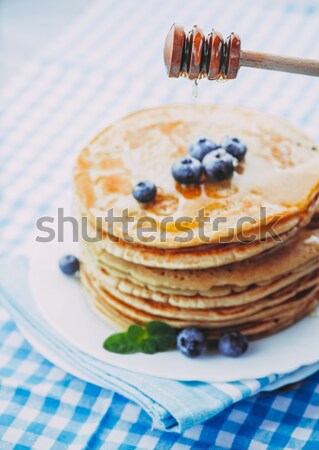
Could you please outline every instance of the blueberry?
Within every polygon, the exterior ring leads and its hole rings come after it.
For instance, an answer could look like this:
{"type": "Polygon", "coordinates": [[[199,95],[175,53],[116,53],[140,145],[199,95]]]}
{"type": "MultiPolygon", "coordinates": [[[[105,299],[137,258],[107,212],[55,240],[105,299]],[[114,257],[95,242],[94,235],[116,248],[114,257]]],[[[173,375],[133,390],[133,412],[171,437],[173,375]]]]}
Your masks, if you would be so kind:
{"type": "Polygon", "coordinates": [[[65,255],[60,259],[59,264],[60,269],[64,274],[69,275],[74,275],[80,268],[80,262],[78,258],[72,255],[65,255]]]}
{"type": "Polygon", "coordinates": [[[194,184],[199,184],[201,179],[202,167],[201,163],[196,159],[192,157],[185,157],[173,163],[172,170],[172,174],[174,178],[178,183],[187,185],[194,184]]]}
{"type": "Polygon", "coordinates": [[[177,346],[180,351],[185,355],[189,357],[196,357],[202,354],[206,351],[206,340],[204,335],[202,331],[194,327],[190,327],[184,329],[180,331],[177,337],[177,346]]]}
{"type": "Polygon", "coordinates": [[[216,150],[219,146],[211,140],[205,137],[202,137],[192,143],[189,148],[189,152],[191,156],[201,161],[202,161],[205,156],[212,151],[216,150]]]}
{"type": "Polygon", "coordinates": [[[155,184],[148,181],[141,181],[135,186],[132,192],[133,195],[136,200],[141,203],[148,203],[154,200],[155,199],[157,190],[155,184]]]}
{"type": "Polygon", "coordinates": [[[233,357],[237,357],[241,355],[247,351],[248,347],[248,342],[245,336],[238,332],[229,332],[224,334],[220,339],[218,344],[219,350],[224,356],[233,357]]]}
{"type": "Polygon", "coordinates": [[[209,180],[216,181],[222,181],[230,178],[233,174],[235,167],[236,163],[236,159],[231,156],[230,154],[226,153],[224,149],[220,149],[210,153],[203,158],[203,168],[206,175],[209,180]]]}
{"type": "Polygon", "coordinates": [[[225,150],[239,161],[241,161],[244,157],[247,151],[247,146],[238,138],[236,137],[226,136],[221,140],[221,145],[225,150]]]}

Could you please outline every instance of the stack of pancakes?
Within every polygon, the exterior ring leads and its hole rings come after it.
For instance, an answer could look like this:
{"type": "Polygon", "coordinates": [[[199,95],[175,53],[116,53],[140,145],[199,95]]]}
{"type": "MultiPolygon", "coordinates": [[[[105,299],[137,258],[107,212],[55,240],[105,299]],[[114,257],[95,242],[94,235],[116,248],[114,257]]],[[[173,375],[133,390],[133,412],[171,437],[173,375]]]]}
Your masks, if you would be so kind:
{"type": "Polygon", "coordinates": [[[133,323],[144,324],[151,320],[161,320],[179,329],[193,325],[203,328],[212,339],[229,330],[239,330],[248,336],[258,337],[276,332],[294,323],[315,309],[319,296],[319,150],[315,142],[283,120],[260,112],[227,106],[193,105],[178,105],[139,111],[110,126],[97,136],[79,155],[74,175],[75,209],[88,229],[89,239],[82,232],[81,247],[81,279],[95,308],[120,329],[133,323]],[[186,155],[191,142],[204,135],[218,143],[224,135],[237,136],[245,142],[248,149],[245,159],[238,165],[232,178],[221,182],[204,181],[198,186],[183,186],[176,183],[171,174],[171,166],[178,159],[186,155]],[[147,179],[158,187],[154,202],[144,205],[137,202],[132,195],[133,186],[147,179]],[[114,217],[123,217],[123,211],[131,221],[110,223],[110,210],[114,217]]]}

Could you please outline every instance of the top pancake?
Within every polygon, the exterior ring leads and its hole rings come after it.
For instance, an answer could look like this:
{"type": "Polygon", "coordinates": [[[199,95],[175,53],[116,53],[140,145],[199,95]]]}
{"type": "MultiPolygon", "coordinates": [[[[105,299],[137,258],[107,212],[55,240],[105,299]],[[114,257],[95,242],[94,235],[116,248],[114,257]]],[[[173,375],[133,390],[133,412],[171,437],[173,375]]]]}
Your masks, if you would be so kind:
{"type": "MultiPolygon", "coordinates": [[[[105,129],[83,149],[77,161],[74,175],[75,195],[81,210],[93,220],[97,217],[103,217],[112,207],[114,216],[119,216],[126,208],[135,221],[127,227],[134,242],[148,247],[177,249],[220,242],[223,237],[234,234],[234,240],[238,239],[239,230],[238,221],[245,216],[250,218],[241,228],[246,233],[254,232],[257,239],[268,221],[275,216],[279,219],[274,228],[277,233],[287,232],[287,223],[295,225],[296,219],[308,210],[319,190],[319,150],[314,141],[282,119],[263,113],[237,107],[202,105],[176,105],[143,110],[128,116],[105,129]],[[171,174],[171,167],[175,160],[188,154],[189,144],[198,137],[205,136],[218,143],[224,135],[234,135],[244,140],[248,148],[245,160],[239,164],[232,179],[219,183],[204,181],[200,186],[184,187],[176,184],[171,174]],[[154,203],[142,206],[132,197],[132,187],[143,179],[156,183],[158,193],[154,203]],[[185,232],[170,222],[166,227],[166,236],[164,240],[160,223],[165,217],[172,217],[174,221],[186,216],[190,218],[188,224],[193,230],[192,238],[185,241],[185,232]],[[141,241],[140,228],[137,224],[137,219],[150,216],[156,226],[152,230],[153,241],[141,241]],[[212,222],[205,224],[205,234],[210,242],[204,242],[201,238],[202,225],[195,221],[199,210],[204,210],[210,221],[223,216],[223,222],[213,229],[212,222]],[[261,206],[266,208],[262,219],[260,215],[261,206]]],[[[121,224],[115,223],[111,234],[126,240],[121,224]]]]}

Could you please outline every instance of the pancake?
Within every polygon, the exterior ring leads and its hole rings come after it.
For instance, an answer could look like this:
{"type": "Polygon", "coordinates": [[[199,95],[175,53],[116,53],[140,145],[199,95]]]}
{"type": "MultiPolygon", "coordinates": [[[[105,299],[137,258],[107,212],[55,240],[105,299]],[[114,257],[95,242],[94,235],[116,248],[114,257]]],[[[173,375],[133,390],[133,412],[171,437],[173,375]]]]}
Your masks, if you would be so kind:
{"type": "MultiPolygon", "coordinates": [[[[249,323],[257,324],[264,323],[281,323],[280,329],[287,324],[288,317],[303,317],[300,311],[310,311],[315,308],[317,301],[319,274],[319,262],[318,257],[296,267],[288,274],[271,280],[258,286],[248,286],[240,293],[222,296],[218,298],[204,298],[205,292],[200,297],[184,297],[176,295],[166,296],[161,295],[161,291],[154,294],[145,287],[135,286],[125,280],[109,275],[106,270],[86,261],[86,271],[82,270],[82,277],[91,297],[95,299],[95,304],[102,313],[106,311],[113,310],[123,313],[132,322],[145,323],[146,317],[150,320],[164,320],[173,326],[182,328],[191,324],[203,327],[208,332],[221,333],[228,329],[246,330],[249,323]]],[[[312,233],[302,245],[311,247],[317,244],[316,236],[312,233]]],[[[272,329],[263,329],[263,336],[275,331],[272,329]]],[[[254,336],[259,335],[254,332],[254,336]]]]}
{"type": "Polygon", "coordinates": [[[264,253],[257,257],[236,263],[208,269],[186,270],[174,270],[153,268],[127,262],[106,252],[95,253],[95,244],[83,243],[83,247],[93,254],[93,264],[100,264],[108,270],[112,270],[123,277],[143,285],[176,289],[190,290],[197,292],[207,291],[213,288],[224,286],[246,286],[263,282],[278,277],[295,270],[301,266],[319,258],[319,229],[304,229],[288,244],[280,246],[276,251],[264,253]]]}
{"type": "Polygon", "coordinates": [[[319,287],[318,285],[307,290],[299,292],[295,297],[289,299],[283,304],[247,318],[229,321],[225,320],[217,322],[209,321],[198,321],[193,318],[190,320],[184,320],[177,318],[166,317],[159,314],[151,314],[142,310],[138,309],[131,305],[124,303],[113,297],[105,290],[100,291],[83,270],[81,274],[83,284],[93,302],[95,307],[107,321],[117,328],[124,329],[132,323],[145,324],[151,320],[161,320],[178,329],[190,326],[196,326],[204,329],[208,336],[213,339],[217,338],[226,331],[231,330],[238,330],[249,336],[256,338],[271,334],[279,331],[294,323],[313,311],[317,304],[317,300],[319,287]]]}
{"type": "MultiPolygon", "coordinates": [[[[115,216],[121,215],[126,208],[134,221],[127,226],[133,242],[147,248],[170,249],[193,248],[204,244],[199,232],[204,230],[210,243],[220,243],[223,238],[231,236],[236,240],[244,234],[255,233],[257,241],[261,236],[266,223],[277,217],[273,230],[279,235],[298,225],[303,215],[307,213],[319,188],[319,152],[315,142],[282,119],[264,113],[229,106],[191,105],[176,105],[156,108],[137,112],[117,122],[104,130],[82,151],[77,161],[74,174],[74,186],[75,196],[80,208],[95,222],[97,217],[105,217],[107,211],[112,208],[115,216]],[[232,179],[219,183],[204,181],[200,186],[184,188],[176,184],[171,174],[171,166],[175,160],[187,154],[190,142],[202,134],[219,142],[224,135],[237,135],[247,143],[248,153],[244,162],[240,163],[232,179]],[[155,183],[158,189],[156,200],[148,207],[138,204],[131,194],[133,185],[146,178],[155,183]],[[140,239],[138,219],[151,217],[157,229],[153,233],[154,240],[150,243],[140,239]],[[184,217],[190,217],[189,227],[194,231],[191,239],[183,240],[185,233],[177,229],[176,220],[184,217]],[[194,222],[201,209],[211,221],[205,225],[194,222]],[[167,232],[164,240],[161,232],[163,228],[162,219],[171,216],[175,222],[167,224],[167,232]],[[216,231],[212,226],[212,221],[224,217],[226,222],[220,223],[216,231]],[[251,221],[239,226],[242,217],[249,217],[251,221]],[[260,207],[265,208],[264,218],[260,216],[260,207]]],[[[124,241],[126,236],[120,224],[114,224],[112,234],[124,241]]]]}
{"type": "MultiPolygon", "coordinates": [[[[288,221],[287,227],[289,230],[278,235],[278,238],[274,239],[270,237],[264,240],[254,241],[250,243],[234,242],[227,244],[209,244],[176,250],[172,249],[166,249],[148,248],[142,245],[138,244],[127,243],[123,241],[115,242],[113,237],[106,234],[104,235],[94,230],[87,224],[88,232],[88,236],[93,237],[95,241],[96,252],[109,254],[135,264],[166,269],[198,269],[200,260],[200,268],[205,268],[216,267],[229,264],[251,258],[263,252],[269,251],[294,237],[304,227],[310,225],[314,212],[318,206],[318,198],[316,198],[310,206],[308,211],[288,221]]],[[[74,215],[80,219],[80,216],[87,217],[84,213],[80,214],[74,203],[74,215]]]]}
{"type": "Polygon", "coordinates": [[[313,140],[280,118],[246,109],[227,106],[193,105],[175,105],[140,111],[128,116],[105,129],[83,149],[77,160],[74,172],[74,211],[77,216],[88,219],[86,224],[82,221],[81,260],[81,279],[92,305],[107,320],[120,329],[133,323],[144,324],[151,320],[161,320],[179,329],[189,326],[197,326],[203,329],[209,338],[216,339],[227,330],[238,330],[253,338],[269,335],[295,323],[316,308],[319,295],[319,148],[313,140]],[[176,183],[170,173],[174,160],[188,154],[189,143],[203,135],[218,143],[224,135],[239,136],[248,146],[247,156],[237,166],[231,179],[217,183],[203,179],[199,186],[182,186],[176,183]],[[156,184],[157,194],[153,202],[141,205],[133,198],[132,189],[139,182],[146,179],[156,184]],[[131,220],[126,229],[116,221],[111,228],[105,219],[110,211],[120,218],[126,210],[131,220]],[[141,219],[152,220],[152,231],[141,236],[141,219]],[[202,211],[209,220],[205,223],[196,219],[202,211]],[[178,224],[187,225],[188,240],[178,224]],[[97,237],[89,242],[84,237],[84,225],[88,236],[97,237]]]}
{"type": "Polygon", "coordinates": [[[189,309],[206,309],[212,307],[225,307],[237,305],[246,305],[261,299],[297,281],[319,269],[319,259],[315,265],[308,266],[302,270],[282,277],[270,282],[266,285],[249,286],[245,289],[236,292],[230,287],[229,292],[223,295],[213,296],[210,292],[205,291],[200,294],[189,292],[187,296],[182,292],[175,292],[165,293],[161,290],[150,290],[148,287],[137,285],[125,279],[118,278],[104,270],[100,272],[90,272],[100,285],[109,287],[110,292],[117,291],[120,299],[122,294],[130,294],[145,299],[161,303],[189,309]]]}
{"type": "Polygon", "coordinates": [[[272,306],[280,304],[292,297],[299,291],[303,291],[311,287],[318,285],[319,274],[318,269],[314,273],[304,276],[296,282],[289,283],[289,285],[277,290],[275,293],[265,291],[261,298],[253,299],[248,303],[233,306],[232,302],[226,303],[218,306],[207,304],[205,308],[190,308],[183,305],[178,306],[174,306],[167,302],[158,302],[151,299],[138,296],[139,292],[124,292],[118,289],[118,287],[111,284],[104,285],[93,278],[90,274],[86,273],[86,277],[90,277],[91,283],[95,285],[101,296],[109,295],[128,305],[133,306],[137,309],[143,311],[156,315],[158,314],[164,317],[171,318],[171,317],[191,320],[206,321],[208,320],[214,322],[227,319],[233,320],[239,317],[247,318],[251,318],[256,311],[269,310],[272,306]]]}

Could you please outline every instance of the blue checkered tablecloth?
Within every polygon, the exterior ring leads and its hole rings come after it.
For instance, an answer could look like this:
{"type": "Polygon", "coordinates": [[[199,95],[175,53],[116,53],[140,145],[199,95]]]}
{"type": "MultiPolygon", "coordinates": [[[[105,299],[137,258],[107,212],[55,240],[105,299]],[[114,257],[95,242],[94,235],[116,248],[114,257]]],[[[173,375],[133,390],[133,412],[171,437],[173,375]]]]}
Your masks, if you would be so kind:
{"type": "MultiPolygon", "coordinates": [[[[208,31],[212,26],[226,34],[233,30],[241,34],[244,48],[309,57],[319,57],[318,23],[319,17],[319,2],[279,1],[273,4],[260,0],[253,3],[243,0],[228,6],[221,0],[211,2],[176,0],[122,1],[104,0],[93,4],[48,50],[26,66],[2,92],[0,110],[0,202],[1,253],[6,254],[22,251],[39,215],[49,214],[65,203],[65,193],[70,190],[72,165],[77,152],[97,132],[111,121],[137,108],[166,103],[191,101],[191,84],[186,80],[168,80],[162,62],[162,47],[166,33],[173,21],[178,21],[190,27],[195,21],[208,31]]],[[[181,434],[152,429],[151,419],[135,404],[111,391],[86,383],[67,374],[44,359],[25,341],[5,310],[0,308],[0,449],[122,449],[171,449],[176,450],[224,448],[238,450],[291,449],[319,450],[319,374],[315,375],[297,387],[274,394],[264,393],[234,405],[202,425],[198,425],[181,434]]],[[[319,82],[314,78],[242,69],[236,81],[220,84],[203,81],[200,85],[199,102],[236,103],[283,115],[319,140],[318,116],[319,82]]]]}

